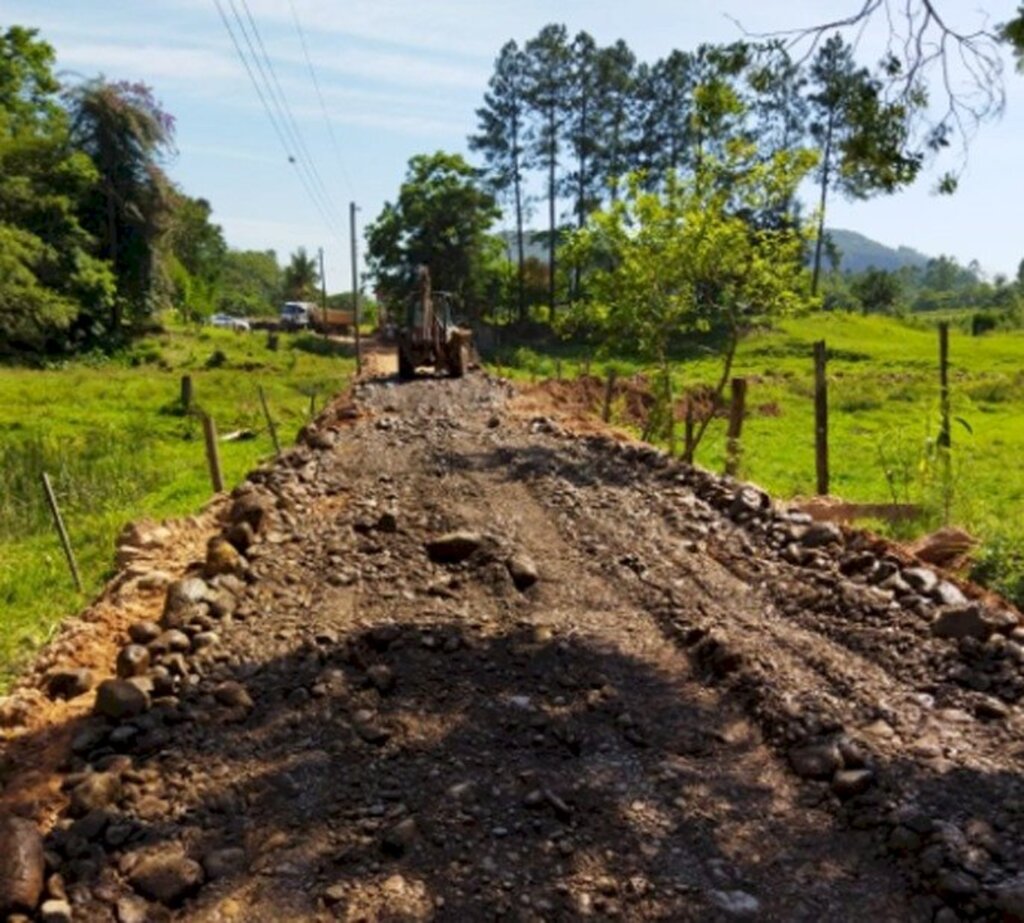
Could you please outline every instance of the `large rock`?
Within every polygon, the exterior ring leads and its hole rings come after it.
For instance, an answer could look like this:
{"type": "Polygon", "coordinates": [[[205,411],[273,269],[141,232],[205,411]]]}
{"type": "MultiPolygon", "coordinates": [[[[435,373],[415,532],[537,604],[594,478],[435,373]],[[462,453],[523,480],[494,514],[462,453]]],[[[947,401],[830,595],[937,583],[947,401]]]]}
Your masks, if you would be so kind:
{"type": "Polygon", "coordinates": [[[238,550],[229,540],[221,536],[215,536],[208,541],[204,573],[207,578],[211,578],[224,574],[237,574],[242,572],[244,568],[244,562],[238,550]]]}
{"type": "Polygon", "coordinates": [[[924,595],[929,595],[935,590],[939,582],[937,575],[931,569],[920,567],[906,568],[902,575],[904,580],[916,591],[924,595]]]}
{"type": "Polygon", "coordinates": [[[995,631],[997,626],[986,615],[982,607],[978,603],[958,606],[948,607],[941,611],[932,624],[932,633],[937,637],[954,639],[973,638],[986,641],[995,631]]]}
{"type": "Polygon", "coordinates": [[[533,560],[524,553],[517,553],[508,559],[506,565],[513,582],[518,590],[524,591],[539,581],[539,571],[533,560]]]}
{"type": "Polygon", "coordinates": [[[1024,923],[1024,875],[1020,875],[1004,881],[992,888],[991,895],[995,908],[1003,914],[1003,919],[1011,923],[1024,923]]]}
{"type": "Polygon", "coordinates": [[[940,605],[953,606],[959,606],[967,604],[967,599],[961,590],[951,582],[943,580],[937,583],[937,585],[931,590],[929,595],[940,605]]]}
{"type": "Polygon", "coordinates": [[[139,715],[145,712],[149,706],[149,698],[137,685],[125,679],[108,679],[98,686],[94,710],[96,714],[115,720],[121,720],[139,715]]]}
{"type": "Polygon", "coordinates": [[[799,540],[800,544],[808,548],[817,548],[832,545],[841,545],[843,541],[842,531],[836,524],[829,522],[816,522],[806,527],[799,540]]]}
{"type": "Polygon", "coordinates": [[[0,816],[0,913],[29,912],[35,908],[41,895],[44,882],[45,862],[42,838],[34,823],[24,818],[8,815],[0,816]]]}
{"type": "Polygon", "coordinates": [[[75,668],[55,671],[47,675],[46,686],[48,695],[54,699],[72,699],[84,694],[94,687],[94,678],[92,672],[86,668],[75,668]]]}
{"type": "Polygon", "coordinates": [[[265,530],[269,524],[272,512],[272,507],[270,501],[251,491],[240,496],[233,503],[228,515],[229,522],[233,524],[243,522],[247,523],[257,535],[265,530]]]}
{"type": "Polygon", "coordinates": [[[484,545],[485,539],[480,533],[468,531],[456,531],[435,538],[426,542],[426,548],[429,558],[436,563],[458,563],[467,559],[484,545]]]}
{"type": "Polygon", "coordinates": [[[165,628],[179,628],[188,622],[192,614],[199,610],[209,592],[209,588],[205,581],[195,577],[190,577],[173,582],[168,588],[166,596],[162,619],[162,623],[165,628]]]}
{"type": "Polygon", "coordinates": [[[102,810],[118,800],[121,796],[122,788],[119,777],[112,772],[97,772],[89,775],[72,790],[70,809],[72,816],[82,817],[94,811],[102,810]]]}
{"type": "Polygon", "coordinates": [[[805,745],[794,748],[788,754],[789,761],[795,773],[802,778],[819,779],[832,779],[833,775],[843,767],[842,755],[837,744],[833,742],[825,742],[805,745]]]}
{"type": "Polygon", "coordinates": [[[149,899],[172,905],[178,902],[200,886],[204,879],[203,869],[199,863],[185,855],[180,846],[170,844],[142,858],[129,873],[129,881],[134,889],[149,899]]]}
{"type": "Polygon", "coordinates": [[[146,647],[135,643],[127,645],[120,650],[116,662],[116,672],[119,677],[125,679],[142,675],[146,672],[150,663],[150,654],[146,647]]]}

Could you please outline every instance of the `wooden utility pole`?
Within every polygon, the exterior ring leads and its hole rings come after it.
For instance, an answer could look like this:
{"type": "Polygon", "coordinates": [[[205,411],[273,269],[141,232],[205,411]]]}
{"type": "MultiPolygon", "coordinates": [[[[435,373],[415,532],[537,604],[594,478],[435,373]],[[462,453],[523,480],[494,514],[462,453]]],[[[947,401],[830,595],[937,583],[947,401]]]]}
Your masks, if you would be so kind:
{"type": "Polygon", "coordinates": [[[324,252],[322,247],[318,247],[319,257],[320,276],[321,286],[321,305],[323,329],[323,334],[326,339],[329,335],[327,308],[327,298],[326,279],[324,265],[324,252]]]}
{"type": "Polygon", "coordinates": [[[730,413],[727,434],[727,448],[726,475],[734,476],[738,471],[741,452],[740,440],[745,410],[745,400],[747,381],[743,378],[733,378],[731,384],[731,400],[730,413]]]}
{"type": "Polygon", "coordinates": [[[208,414],[203,414],[203,424],[206,454],[214,493],[224,492],[224,484],[221,470],[217,440],[217,433],[214,419],[208,414]]]}
{"type": "Polygon", "coordinates": [[[818,495],[827,495],[829,491],[828,415],[828,405],[826,367],[827,359],[826,342],[822,340],[814,343],[815,380],[814,400],[815,404],[815,452],[818,495]]]}
{"type": "Polygon", "coordinates": [[[357,207],[355,202],[350,202],[350,232],[351,254],[352,294],[353,301],[357,374],[361,374],[362,370],[361,336],[360,329],[360,305],[358,277],[356,224],[356,217],[357,207]]]}
{"type": "Polygon", "coordinates": [[[41,478],[46,497],[63,550],[77,591],[81,593],[83,588],[77,565],[66,529],[47,473],[43,472],[41,478]]]}
{"type": "Polygon", "coordinates": [[[188,414],[192,411],[193,393],[193,383],[190,375],[185,375],[181,377],[180,388],[180,400],[184,413],[188,414]]]}

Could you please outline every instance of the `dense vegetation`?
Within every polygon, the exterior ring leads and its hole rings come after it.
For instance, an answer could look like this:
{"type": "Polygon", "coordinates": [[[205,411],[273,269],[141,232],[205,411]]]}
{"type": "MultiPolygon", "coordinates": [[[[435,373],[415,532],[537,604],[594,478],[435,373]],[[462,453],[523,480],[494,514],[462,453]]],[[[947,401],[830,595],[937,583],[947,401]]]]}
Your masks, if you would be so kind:
{"type": "Polygon", "coordinates": [[[200,320],[218,311],[243,315],[272,313],[281,297],[314,300],[320,291],[316,260],[300,247],[283,270],[273,251],[239,251],[228,248],[221,228],[211,221],[211,203],[185,194],[167,176],[162,165],[174,149],[174,118],[164,110],[151,89],[143,84],[95,79],[63,86],[54,75],[54,50],[32,30],[13,25],[0,34],[0,357],[42,357],[118,347],[164,309],[175,308],[183,319],[200,320]]]}
{"type": "MultiPolygon", "coordinates": [[[[948,504],[949,522],[966,528],[980,540],[972,575],[1024,607],[1024,522],[1018,513],[1024,504],[1024,476],[1017,461],[1024,451],[1024,331],[995,332],[972,338],[969,311],[952,318],[951,349],[952,410],[955,418],[951,464],[948,475],[937,440],[939,426],[938,353],[936,328],[925,319],[810,312],[755,331],[739,344],[733,370],[748,381],[740,473],[782,497],[811,496],[815,491],[813,342],[825,338],[829,351],[830,444],[833,494],[848,500],[873,503],[909,503],[921,506],[921,516],[897,526],[875,522],[874,527],[904,538],[942,526],[948,504]]],[[[622,377],[650,373],[650,364],[633,349],[602,355],[586,344],[547,338],[528,347],[511,345],[501,348],[493,361],[500,372],[529,379],[574,377],[585,372],[602,377],[612,368],[622,377]]],[[[719,360],[699,341],[678,341],[673,351],[673,394],[698,393],[719,375],[719,360]]],[[[695,459],[705,467],[722,471],[726,460],[726,413],[715,414],[695,459]]],[[[613,423],[638,426],[624,397],[612,406],[613,423]]]]}

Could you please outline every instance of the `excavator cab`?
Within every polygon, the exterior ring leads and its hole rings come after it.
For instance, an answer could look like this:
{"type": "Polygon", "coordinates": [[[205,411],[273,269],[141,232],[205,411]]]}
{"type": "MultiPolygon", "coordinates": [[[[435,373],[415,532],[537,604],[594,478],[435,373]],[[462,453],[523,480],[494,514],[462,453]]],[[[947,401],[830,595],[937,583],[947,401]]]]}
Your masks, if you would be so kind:
{"type": "Polygon", "coordinates": [[[426,266],[420,266],[417,271],[415,292],[407,302],[405,316],[398,332],[399,377],[405,379],[412,378],[419,366],[433,366],[436,370],[445,371],[452,377],[462,377],[469,368],[471,352],[471,331],[456,324],[453,318],[454,303],[451,294],[432,291],[429,270],[426,266]]]}

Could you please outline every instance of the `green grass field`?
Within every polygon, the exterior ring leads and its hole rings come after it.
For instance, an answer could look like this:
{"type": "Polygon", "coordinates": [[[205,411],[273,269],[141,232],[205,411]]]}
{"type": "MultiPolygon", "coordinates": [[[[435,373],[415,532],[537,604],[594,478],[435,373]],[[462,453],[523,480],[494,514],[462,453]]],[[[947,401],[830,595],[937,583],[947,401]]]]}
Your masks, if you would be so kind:
{"type": "MultiPolygon", "coordinates": [[[[952,472],[947,479],[933,447],[939,424],[938,335],[918,319],[911,325],[887,317],[840,314],[819,314],[782,322],[775,330],[751,335],[741,345],[734,374],[748,377],[747,416],[744,424],[741,474],[783,497],[812,495],[815,489],[812,343],[825,338],[829,352],[831,493],[856,502],[913,502],[925,506],[925,515],[908,528],[920,533],[940,525],[948,499],[951,523],[962,525],[986,541],[978,575],[1024,604],[1024,404],[1024,332],[996,332],[973,338],[957,327],[950,335],[953,430],[952,472]]],[[[503,370],[529,377],[554,375],[556,359],[567,377],[581,368],[582,351],[567,345],[543,351],[509,350],[502,356],[503,370]]],[[[718,359],[698,354],[680,358],[675,375],[676,389],[714,381],[719,371],[718,359]]],[[[715,420],[697,454],[697,462],[714,470],[723,470],[726,420],[715,420]]],[[[618,358],[613,363],[623,374],[644,370],[637,362],[618,358]]],[[[590,370],[602,372],[608,362],[594,362],[590,370]]]]}
{"type": "Polygon", "coordinates": [[[281,335],[278,351],[269,350],[265,334],[173,328],[115,357],[90,357],[47,370],[0,367],[0,691],[27,655],[46,639],[63,616],[81,608],[113,571],[114,538],[125,523],[145,516],[158,518],[194,512],[212,495],[199,417],[182,413],[179,401],[181,375],[190,374],[193,380],[195,405],[213,416],[221,435],[246,428],[255,431],[256,439],[221,443],[221,462],[229,489],[273,449],[259,402],[257,387],[263,385],[282,442],[289,445],[311,414],[311,397],[317,408],[347,383],[355,364],[335,346],[308,334],[281,335]],[[44,469],[52,478],[86,586],[84,595],[75,592],[45,504],[39,477],[44,469]]]}

